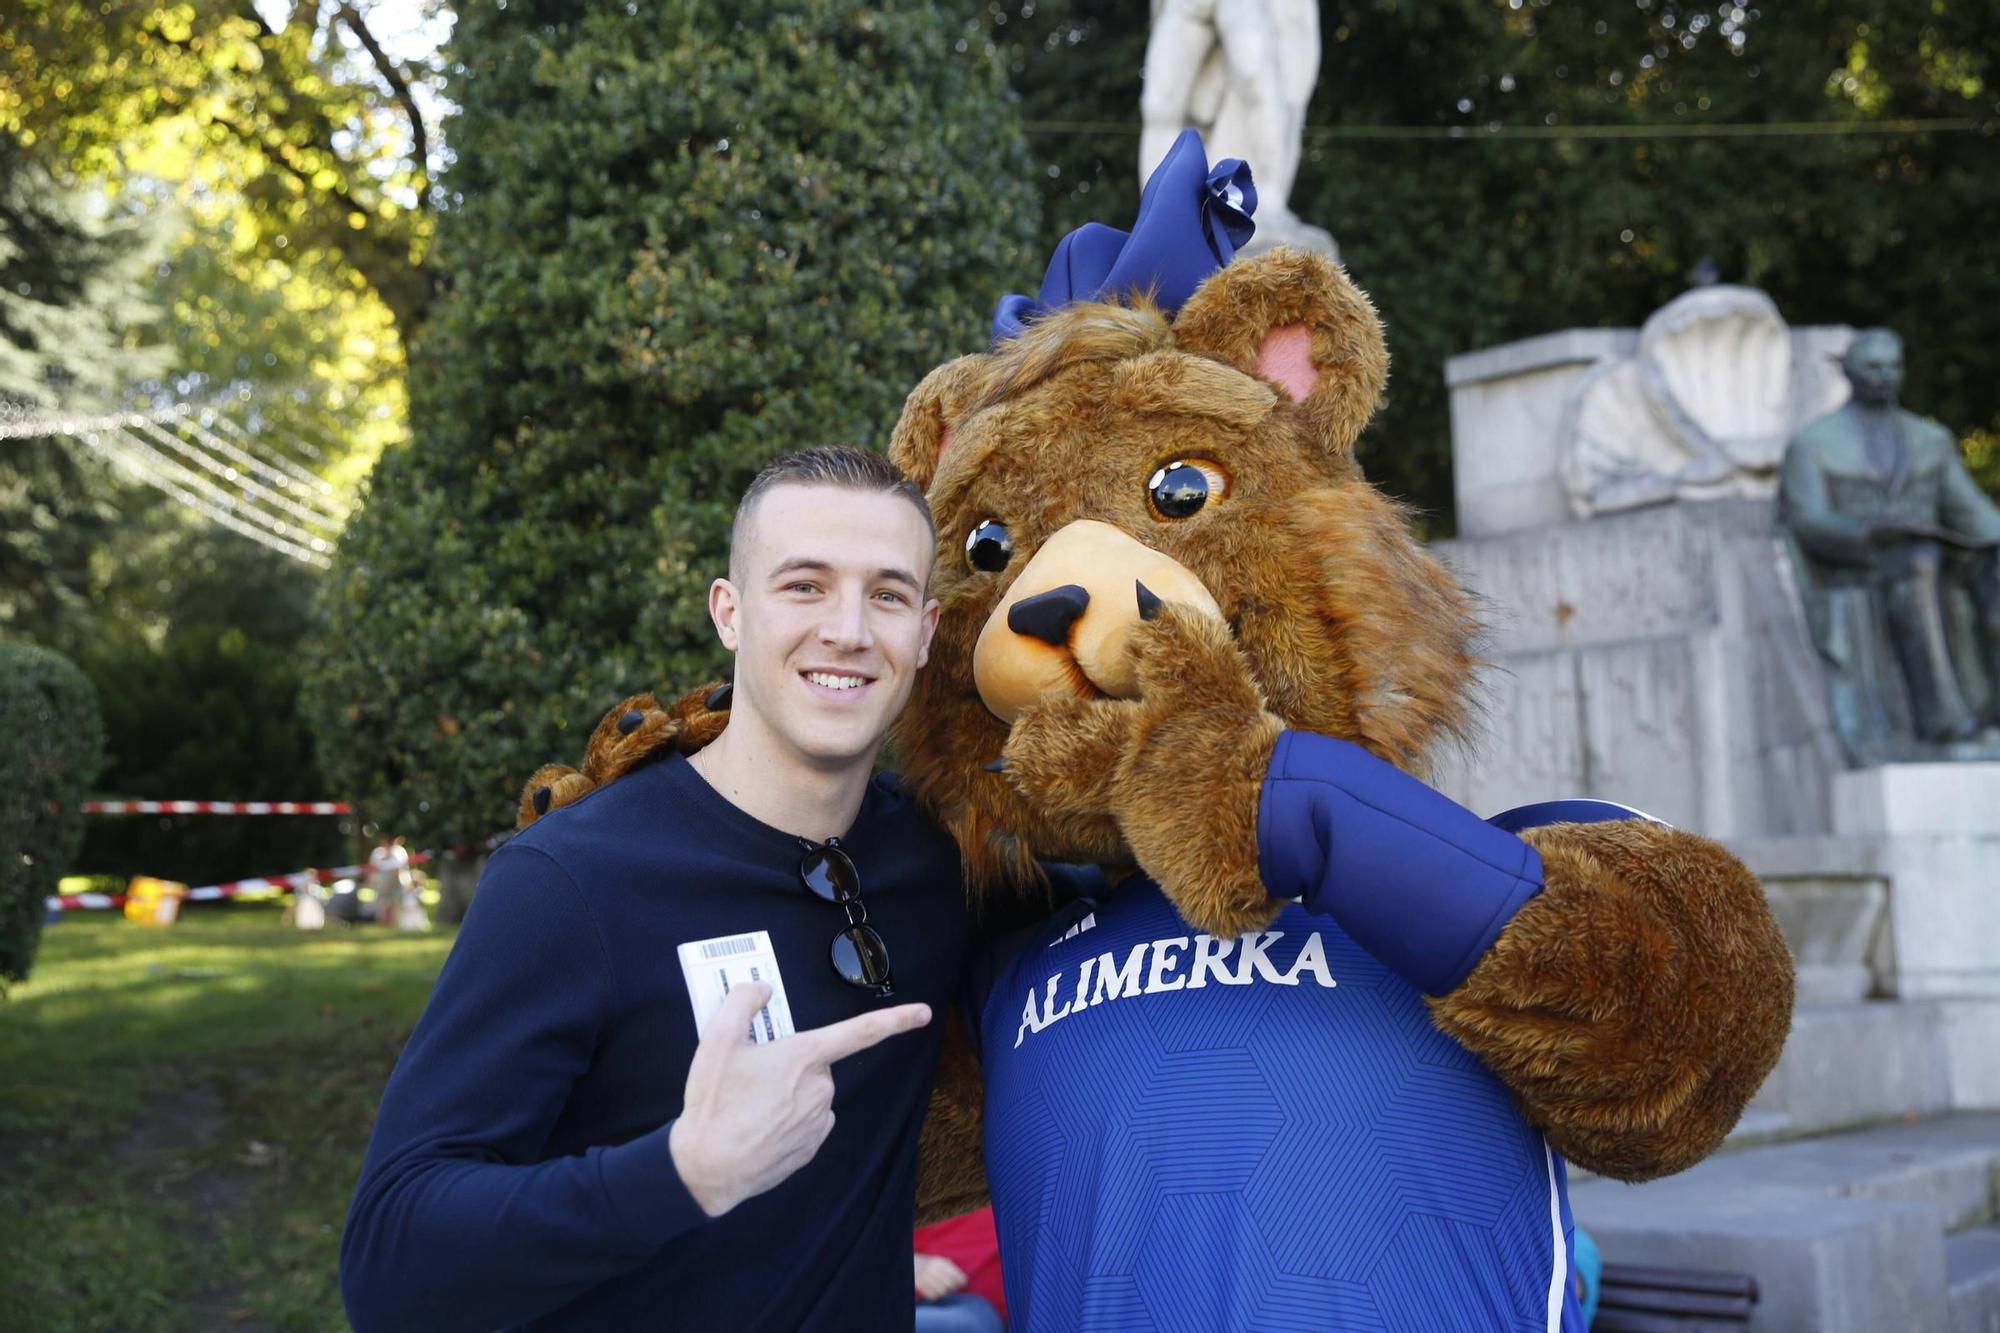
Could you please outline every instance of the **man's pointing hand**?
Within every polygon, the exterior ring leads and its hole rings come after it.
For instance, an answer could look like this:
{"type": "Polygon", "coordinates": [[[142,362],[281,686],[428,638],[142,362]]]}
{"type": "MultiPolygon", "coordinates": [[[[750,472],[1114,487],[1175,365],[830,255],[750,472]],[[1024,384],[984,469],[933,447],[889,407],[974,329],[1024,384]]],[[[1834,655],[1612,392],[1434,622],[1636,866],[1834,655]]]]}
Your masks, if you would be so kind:
{"type": "Polygon", "coordinates": [[[670,1151],[683,1184],[709,1217],[719,1217],[743,1201],[775,1187],[810,1160],[834,1127],[832,1065],[888,1038],[929,1024],[932,1013],[926,1004],[907,1004],[870,1012],[765,1045],[755,1045],[749,1036],[752,1017],[770,1000],[770,986],[762,981],[734,988],[703,1033],[689,1069],[682,1113],[669,1134],[670,1151]]]}

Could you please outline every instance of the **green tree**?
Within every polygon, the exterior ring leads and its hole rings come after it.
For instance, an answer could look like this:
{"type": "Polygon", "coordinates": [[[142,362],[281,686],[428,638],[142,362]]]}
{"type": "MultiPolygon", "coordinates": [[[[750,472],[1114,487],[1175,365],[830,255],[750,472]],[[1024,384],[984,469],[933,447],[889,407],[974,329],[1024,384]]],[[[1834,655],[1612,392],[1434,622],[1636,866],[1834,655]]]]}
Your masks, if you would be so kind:
{"type": "Polygon", "coordinates": [[[454,163],[438,248],[446,285],[412,365],[413,444],[384,455],[328,579],[326,639],[307,681],[308,706],[329,772],[387,826],[431,842],[471,844],[509,823],[519,782],[549,757],[575,754],[599,712],[624,691],[697,679],[721,665],[703,610],[706,580],[722,568],[734,495],[764,460],[807,443],[883,440],[908,389],[930,365],[979,342],[994,295],[1031,264],[1036,202],[1012,104],[992,51],[961,10],[812,0],[642,0],[638,4],[528,2],[467,10],[453,38],[454,163]]]}
{"type": "MultiPolygon", "coordinates": [[[[406,435],[402,330],[420,322],[428,301],[429,169],[439,144],[422,111],[435,71],[395,60],[377,37],[371,4],[288,5],[229,0],[21,0],[0,25],[0,188],[0,398],[10,380],[64,389],[33,401],[90,413],[192,399],[226,416],[271,453],[349,493],[385,444],[406,435]],[[108,316],[134,294],[163,317],[148,361],[127,355],[132,320],[108,316]],[[56,297],[93,299],[62,328],[47,309],[56,297]],[[18,216],[48,241],[10,248],[18,216]]],[[[68,653],[101,688],[113,754],[103,781],[125,796],[327,795],[297,710],[297,665],[313,574],[179,506],[126,471],[145,440],[105,431],[101,442],[123,457],[116,467],[82,435],[0,441],[0,623],[68,653]]],[[[91,869],[205,880],[287,869],[340,851],[331,820],[92,820],[82,857],[91,869]]]]}
{"type": "MultiPolygon", "coordinates": [[[[1989,223],[2000,203],[2000,30],[1979,6],[1818,0],[1778,7],[1651,0],[1607,7],[1534,0],[1358,0],[1320,5],[1323,58],[1293,207],[1335,232],[1350,270],[1383,310],[1394,365],[1387,403],[1361,444],[1369,475],[1427,511],[1434,531],[1449,532],[1452,510],[1445,358],[1474,348],[1578,325],[1633,325],[1687,287],[1700,260],[1711,259],[1723,280],[1763,286],[1793,323],[1889,323],[1905,333],[1912,366],[1906,401],[1954,426],[1990,484],[2000,483],[2000,381],[1986,369],[2000,340],[2000,234],[1989,223]],[[1836,132],[1745,136],[1739,127],[1804,123],[1836,132]]],[[[1045,197],[1044,246],[1084,219],[1124,220],[1135,204],[1136,109],[1146,10],[1101,0],[1057,7],[1012,0],[988,11],[1024,104],[1045,197]]]]}
{"type": "Polygon", "coordinates": [[[433,139],[417,92],[431,72],[395,61],[371,29],[368,3],[258,5],[246,0],[21,0],[0,26],[0,129],[40,148],[78,177],[186,182],[229,207],[236,252],[254,259],[322,252],[359,275],[406,327],[420,323],[430,295],[426,269],[433,139]]]}
{"type": "Polygon", "coordinates": [[[76,850],[81,830],[81,803],[101,763],[103,739],[95,693],[83,675],[65,658],[29,644],[0,639],[0,985],[26,978],[32,966],[45,913],[44,900],[55,891],[76,850]]]}
{"type": "Polygon", "coordinates": [[[26,416],[99,402],[162,365],[165,352],[154,336],[160,311],[149,287],[162,247],[148,220],[103,216],[84,192],[65,190],[12,140],[0,133],[0,630],[47,638],[60,617],[86,614],[92,555],[115,527],[117,486],[101,463],[55,441],[20,437],[9,429],[26,416]]]}
{"type": "MultiPolygon", "coordinates": [[[[422,322],[430,300],[431,164],[443,154],[434,126],[436,71],[429,63],[398,61],[375,31],[382,16],[369,2],[279,5],[246,0],[19,0],[0,27],[0,136],[34,156],[40,176],[107,201],[120,215],[147,219],[165,250],[144,260],[152,299],[172,315],[168,381],[108,384],[86,408],[124,407],[123,393],[256,395],[256,412],[282,428],[273,440],[317,439],[321,446],[300,460],[350,489],[405,427],[403,338],[422,322]]],[[[400,8],[441,26],[435,0],[400,8]]]]}
{"type": "MultiPolygon", "coordinates": [[[[73,649],[77,664],[97,686],[109,756],[95,787],[106,797],[337,800],[321,773],[299,702],[299,679],[316,572],[211,525],[185,532],[155,531],[149,548],[168,559],[151,559],[143,547],[104,585],[105,621],[95,638],[73,649]]],[[[218,817],[161,815],[92,817],[73,865],[82,873],[151,874],[196,885],[343,863],[352,850],[339,819],[317,816],[218,817]]]]}
{"type": "Polygon", "coordinates": [[[52,642],[96,623],[93,596],[99,573],[98,553],[115,540],[122,522],[119,501],[129,493],[102,461],[62,439],[0,439],[0,629],[24,637],[52,642]]]}
{"type": "Polygon", "coordinates": [[[95,216],[85,193],[63,188],[16,143],[0,133],[0,400],[24,409],[68,406],[114,396],[132,381],[157,370],[164,361],[154,328],[160,313],[147,281],[163,250],[156,231],[144,218],[95,216]]]}
{"type": "MultiPolygon", "coordinates": [[[[275,280],[220,256],[213,233],[187,226],[179,209],[147,209],[138,192],[67,188],[18,151],[0,187],[0,368],[11,368],[0,440],[0,626],[67,654],[100,689],[113,757],[103,779],[119,795],[324,796],[297,702],[297,645],[307,626],[313,572],[194,515],[128,476],[91,445],[118,432],[22,437],[23,419],[149,404],[154,395],[205,395],[258,435],[258,448],[334,474],[370,447],[370,433],[400,429],[401,378],[351,349],[369,333],[366,296],[275,280]],[[345,439],[319,446],[291,443],[316,420],[353,421],[345,439]],[[307,366],[332,367],[304,392],[293,382],[307,366]],[[169,362],[182,368],[171,381],[156,375],[169,362]]],[[[91,819],[77,865],[84,870],[208,880],[286,869],[340,853],[339,830],[328,820],[168,819],[91,819]]]]}

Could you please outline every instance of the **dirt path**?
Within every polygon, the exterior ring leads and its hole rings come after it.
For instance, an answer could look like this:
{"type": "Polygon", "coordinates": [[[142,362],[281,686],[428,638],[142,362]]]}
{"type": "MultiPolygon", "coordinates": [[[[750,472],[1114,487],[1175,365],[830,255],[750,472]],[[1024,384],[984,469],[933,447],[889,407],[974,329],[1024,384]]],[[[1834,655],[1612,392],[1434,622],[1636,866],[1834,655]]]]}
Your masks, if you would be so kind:
{"type": "MultiPolygon", "coordinates": [[[[252,1224],[255,1210],[252,1172],[267,1163],[271,1149],[261,1144],[233,1143],[223,1097],[213,1082],[201,1081],[168,1095],[148,1117],[117,1141],[109,1155],[111,1167],[144,1189],[182,1222],[192,1250],[201,1251],[205,1237],[218,1237],[229,1223],[252,1224]]],[[[268,1328],[244,1307],[242,1286],[224,1275],[203,1285],[186,1306],[183,1326],[191,1330],[241,1330],[245,1333],[267,1333],[268,1328]]],[[[225,1264],[219,1258],[200,1267],[220,1273],[225,1264]]]]}

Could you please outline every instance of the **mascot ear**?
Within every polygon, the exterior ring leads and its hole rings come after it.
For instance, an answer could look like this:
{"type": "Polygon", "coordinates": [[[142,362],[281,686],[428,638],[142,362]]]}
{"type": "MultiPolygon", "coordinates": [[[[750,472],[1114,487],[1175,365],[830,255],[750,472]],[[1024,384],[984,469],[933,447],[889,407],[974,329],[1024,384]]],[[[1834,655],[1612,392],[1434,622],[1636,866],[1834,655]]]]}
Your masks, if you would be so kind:
{"type": "Polygon", "coordinates": [[[1335,453],[1346,454],[1375,408],[1387,380],[1388,361],[1381,325],[1369,300],[1332,261],[1309,251],[1279,248],[1253,258],[1238,260],[1209,277],[1191,296],[1173,321],[1175,341],[1183,350],[1214,357],[1265,380],[1305,409],[1314,435],[1335,453]]]}
{"type": "Polygon", "coordinates": [[[965,411],[985,367],[993,358],[984,354],[971,354],[942,365],[927,375],[909,395],[891,438],[889,452],[891,459],[917,485],[927,492],[954,430],[965,411]]]}

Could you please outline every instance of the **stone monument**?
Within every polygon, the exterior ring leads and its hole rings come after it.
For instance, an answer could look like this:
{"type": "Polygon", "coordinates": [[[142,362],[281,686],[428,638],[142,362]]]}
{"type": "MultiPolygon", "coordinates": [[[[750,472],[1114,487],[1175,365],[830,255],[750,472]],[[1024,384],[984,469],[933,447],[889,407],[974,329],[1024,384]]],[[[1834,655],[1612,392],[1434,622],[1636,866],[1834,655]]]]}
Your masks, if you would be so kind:
{"type": "Polygon", "coordinates": [[[1709,286],[1671,302],[1638,330],[1576,329],[1453,358],[1448,364],[1459,536],[1439,551],[1489,607],[1487,735],[1440,773],[1443,789],[1477,810],[1577,794],[1616,799],[1729,842],[1765,874],[1783,917],[1796,923],[1803,999],[2000,995],[2000,763],[1890,764],[1851,769],[1840,743],[1813,633],[1775,503],[1785,442],[1841,404],[1845,386],[1834,359],[1854,337],[1846,327],[1789,329],[1763,293],[1709,286]]]}
{"type": "Polygon", "coordinates": [[[1141,103],[1142,130],[1138,180],[1146,181],[1182,130],[1199,129],[1212,161],[1237,157],[1251,164],[1258,192],[1257,233],[1243,253],[1254,253],[1278,244],[1306,247],[1339,258],[1331,234],[1300,220],[1290,209],[1289,196],[1297,175],[1306,112],[1317,77],[1321,49],[1316,0],[1153,0],[1152,25],[1145,57],[1141,103]]]}
{"type": "Polygon", "coordinates": [[[1458,536],[1439,552],[1489,605],[1487,735],[1441,774],[1445,791],[1478,810],[1577,794],[1615,799],[1728,842],[1785,882],[1886,881],[1908,853],[1910,871],[1876,910],[1868,893],[1835,900],[1808,892],[1818,938],[1796,939],[1806,998],[1977,994],[2000,999],[2000,763],[1851,765],[1843,749],[1790,544],[1776,514],[1786,441],[1816,431],[1847,394],[1837,360],[1855,337],[1848,327],[1789,328],[1762,292],[1707,286],[1675,299],[1636,330],[1576,329],[1453,358],[1449,363],[1458,536]],[[1946,878],[1919,868],[1954,860],[1970,857],[1946,878]],[[1925,840],[1964,836],[1966,845],[1950,852],[1925,840]]]}
{"type": "MultiPolygon", "coordinates": [[[[2000,1088],[2000,762],[1850,763],[1839,732],[1793,544],[1777,513],[1788,441],[1812,439],[1849,392],[1835,359],[1855,340],[1848,327],[1790,328],[1763,292],[1713,285],[1683,295],[1635,329],[1574,329],[1452,358],[1448,363],[1458,535],[1437,550],[1487,606],[1486,733],[1434,775],[1442,790],[1483,814],[1533,800],[1585,795],[1617,800],[1726,842],[1761,877],[1799,964],[1799,1007],[1788,1049],[1739,1128],[1738,1140],[1809,1138],[1727,1155],[1680,1178],[1639,1186],[1585,1181],[1571,1192],[1576,1215],[1615,1261],[1752,1269],[1766,1292],[1756,1327],[1946,1329],[1948,1302],[2000,1300],[2000,1265],[1976,1281],[1946,1267],[1960,1230],[1991,1215],[1990,1174],[2000,1170],[2000,1088]],[[1914,1203],[1886,1163],[1896,1154],[1945,1180],[1961,1162],[1986,1211],[1914,1203]],[[1858,1144],[1856,1127],[1904,1120],[1895,1149],[1858,1144]],[[1933,1149],[1932,1126],[1957,1146],[1933,1149]]],[[[1939,512],[1928,522],[1965,535],[1983,529],[1939,512]]]]}
{"type": "Polygon", "coordinates": [[[1638,332],[1636,344],[1601,357],[1568,396],[1554,442],[1562,457],[1562,476],[1572,514],[1583,517],[1679,499],[1694,500],[1771,495],[1787,437],[1804,414],[1831,407],[1840,399],[1840,385],[1818,360],[1832,344],[1812,331],[1797,339],[1768,296],[1752,288],[1709,284],[1690,291],[1655,313],[1638,332]]]}

